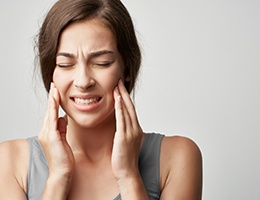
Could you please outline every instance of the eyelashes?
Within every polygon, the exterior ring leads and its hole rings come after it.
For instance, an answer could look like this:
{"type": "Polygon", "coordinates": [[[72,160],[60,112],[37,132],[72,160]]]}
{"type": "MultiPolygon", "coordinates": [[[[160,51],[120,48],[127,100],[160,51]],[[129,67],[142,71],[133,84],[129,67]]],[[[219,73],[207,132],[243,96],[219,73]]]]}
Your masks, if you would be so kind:
{"type": "Polygon", "coordinates": [[[92,64],[94,65],[103,67],[107,67],[111,65],[113,62],[114,61],[110,62],[103,62],[92,64]]]}
{"type": "MultiPolygon", "coordinates": [[[[92,63],[91,66],[98,67],[108,67],[114,63],[114,61],[111,61],[107,62],[100,62],[92,63]]],[[[57,63],[56,66],[60,68],[70,68],[75,66],[75,64],[67,64],[63,63],[65,64],[59,63],[61,64],[57,63]]]]}
{"type": "Polygon", "coordinates": [[[62,68],[68,68],[73,66],[74,65],[66,64],[56,64],[57,67],[62,68]]]}

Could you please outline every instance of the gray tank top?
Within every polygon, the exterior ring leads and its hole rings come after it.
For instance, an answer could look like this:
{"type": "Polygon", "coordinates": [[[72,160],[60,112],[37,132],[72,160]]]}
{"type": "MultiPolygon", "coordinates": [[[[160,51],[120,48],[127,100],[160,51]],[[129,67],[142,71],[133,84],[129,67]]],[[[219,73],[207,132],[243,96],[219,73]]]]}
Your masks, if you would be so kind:
{"type": "MultiPolygon", "coordinates": [[[[147,192],[150,200],[160,200],[160,152],[161,142],[164,135],[152,133],[148,133],[150,134],[146,134],[143,144],[140,151],[139,158],[139,170],[147,192]]],[[[43,193],[48,176],[48,166],[46,158],[39,142],[37,136],[28,139],[30,146],[30,155],[28,176],[27,195],[27,200],[40,200],[43,193]]],[[[121,200],[120,194],[113,200],[121,200]]]]}

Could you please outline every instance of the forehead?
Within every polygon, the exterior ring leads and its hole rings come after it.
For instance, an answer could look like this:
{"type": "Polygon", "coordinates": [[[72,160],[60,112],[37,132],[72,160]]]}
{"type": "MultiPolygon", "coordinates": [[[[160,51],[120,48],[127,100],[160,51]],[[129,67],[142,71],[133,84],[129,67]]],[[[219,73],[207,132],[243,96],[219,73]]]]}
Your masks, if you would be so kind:
{"type": "Polygon", "coordinates": [[[64,49],[65,50],[72,50],[75,48],[83,48],[87,51],[93,51],[97,50],[101,48],[107,48],[115,50],[117,49],[116,40],[115,36],[113,32],[105,23],[98,19],[92,19],[90,20],[86,20],[73,23],[66,27],[61,34],[59,41],[59,45],[58,50],[64,49]]]}

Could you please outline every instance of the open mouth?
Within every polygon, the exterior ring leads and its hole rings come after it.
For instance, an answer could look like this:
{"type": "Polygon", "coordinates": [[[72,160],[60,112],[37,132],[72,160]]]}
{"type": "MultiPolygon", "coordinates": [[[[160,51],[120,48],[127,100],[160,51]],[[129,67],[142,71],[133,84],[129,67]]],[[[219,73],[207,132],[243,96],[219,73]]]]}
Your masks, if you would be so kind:
{"type": "Polygon", "coordinates": [[[83,105],[88,105],[98,103],[101,99],[101,97],[95,97],[86,99],[78,98],[72,98],[75,103],[83,105]]]}

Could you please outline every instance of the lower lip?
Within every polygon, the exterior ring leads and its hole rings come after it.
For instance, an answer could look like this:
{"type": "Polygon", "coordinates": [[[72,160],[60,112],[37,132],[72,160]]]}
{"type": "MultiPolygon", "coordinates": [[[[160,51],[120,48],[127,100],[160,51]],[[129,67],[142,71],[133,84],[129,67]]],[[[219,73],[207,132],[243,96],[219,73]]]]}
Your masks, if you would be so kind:
{"type": "Polygon", "coordinates": [[[76,103],[73,99],[71,100],[75,109],[82,112],[89,112],[97,110],[98,108],[101,104],[102,99],[99,101],[95,103],[87,104],[82,104],[76,103]]]}

